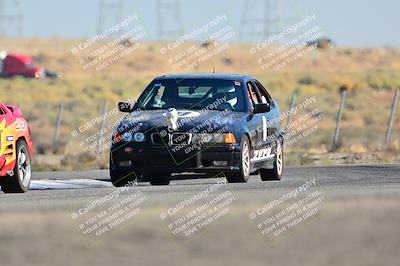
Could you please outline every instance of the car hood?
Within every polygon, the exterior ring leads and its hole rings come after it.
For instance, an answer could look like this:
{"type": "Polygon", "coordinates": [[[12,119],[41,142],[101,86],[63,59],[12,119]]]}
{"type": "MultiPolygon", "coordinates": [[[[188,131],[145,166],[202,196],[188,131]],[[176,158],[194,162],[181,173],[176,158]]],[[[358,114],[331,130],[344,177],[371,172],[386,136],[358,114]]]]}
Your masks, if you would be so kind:
{"type": "MultiPolygon", "coordinates": [[[[224,127],[228,132],[230,128],[234,128],[236,123],[240,123],[246,118],[247,114],[243,112],[225,111],[217,111],[213,110],[211,111],[197,110],[177,109],[178,117],[176,123],[178,127],[176,131],[186,132],[187,131],[199,132],[207,129],[207,132],[224,131],[224,127]]],[[[117,129],[120,133],[138,127],[139,131],[154,129],[152,128],[163,129],[168,128],[168,120],[167,116],[168,110],[151,110],[143,111],[139,110],[129,114],[123,119],[117,129]]]]}

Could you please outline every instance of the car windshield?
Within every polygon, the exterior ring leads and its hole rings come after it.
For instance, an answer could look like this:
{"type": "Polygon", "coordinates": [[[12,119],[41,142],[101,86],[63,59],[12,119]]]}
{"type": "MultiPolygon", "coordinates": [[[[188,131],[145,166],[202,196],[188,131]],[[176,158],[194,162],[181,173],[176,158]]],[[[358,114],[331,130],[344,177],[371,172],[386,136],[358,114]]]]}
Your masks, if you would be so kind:
{"type": "Polygon", "coordinates": [[[215,110],[224,110],[228,109],[241,112],[244,112],[244,99],[242,85],[240,81],[209,79],[187,79],[181,80],[167,79],[165,80],[158,80],[154,81],[147,87],[138,100],[138,108],[146,110],[152,110],[173,108],[180,109],[200,109],[207,108],[215,110]]]}

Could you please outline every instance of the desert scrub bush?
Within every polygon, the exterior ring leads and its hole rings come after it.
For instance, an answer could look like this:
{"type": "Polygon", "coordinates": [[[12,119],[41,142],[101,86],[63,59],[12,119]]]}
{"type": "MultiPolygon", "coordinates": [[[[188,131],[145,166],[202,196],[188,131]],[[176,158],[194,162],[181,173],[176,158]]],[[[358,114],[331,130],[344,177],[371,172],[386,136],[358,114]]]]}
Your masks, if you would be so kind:
{"type": "Polygon", "coordinates": [[[400,88],[400,75],[398,72],[390,71],[386,71],[381,69],[376,71],[371,71],[367,73],[366,80],[368,84],[371,88],[379,90],[384,89],[400,88]]]}
{"type": "Polygon", "coordinates": [[[306,76],[301,77],[298,79],[298,83],[301,85],[310,85],[314,84],[315,81],[314,80],[310,75],[306,75],[306,76]]]}

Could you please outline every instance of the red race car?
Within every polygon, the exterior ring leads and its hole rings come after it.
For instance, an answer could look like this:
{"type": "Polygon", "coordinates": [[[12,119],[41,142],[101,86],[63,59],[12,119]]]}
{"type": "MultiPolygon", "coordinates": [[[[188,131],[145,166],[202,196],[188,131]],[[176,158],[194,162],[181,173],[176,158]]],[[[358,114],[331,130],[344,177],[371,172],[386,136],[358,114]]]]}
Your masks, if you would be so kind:
{"type": "Polygon", "coordinates": [[[4,193],[22,193],[28,191],[30,185],[31,175],[31,160],[33,151],[33,147],[27,122],[24,117],[21,111],[17,106],[0,103],[0,186],[4,193]]]}
{"type": "Polygon", "coordinates": [[[0,54],[0,77],[5,77],[22,76],[28,78],[58,78],[58,73],[49,70],[45,68],[39,66],[35,64],[31,56],[30,55],[13,53],[8,53],[3,50],[0,54]]]}

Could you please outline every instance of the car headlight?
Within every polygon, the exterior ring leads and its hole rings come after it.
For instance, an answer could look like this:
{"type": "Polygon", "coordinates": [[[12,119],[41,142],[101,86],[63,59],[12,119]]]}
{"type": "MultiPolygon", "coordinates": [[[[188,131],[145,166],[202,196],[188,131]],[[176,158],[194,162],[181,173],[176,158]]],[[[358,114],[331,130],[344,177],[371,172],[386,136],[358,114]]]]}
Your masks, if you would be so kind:
{"type": "Polygon", "coordinates": [[[123,141],[129,142],[132,141],[133,137],[132,133],[128,132],[124,132],[126,133],[123,133],[121,137],[123,141]]]}
{"type": "Polygon", "coordinates": [[[201,134],[199,137],[200,142],[205,143],[224,143],[225,141],[225,139],[224,134],[214,133],[204,133],[206,134],[201,134]]]}
{"type": "Polygon", "coordinates": [[[213,138],[212,141],[216,143],[224,143],[225,141],[225,139],[224,134],[213,134],[213,138]]]}
{"type": "Polygon", "coordinates": [[[145,141],[145,137],[144,133],[140,132],[136,132],[138,133],[135,133],[133,137],[134,141],[139,142],[143,142],[145,141]]]}

